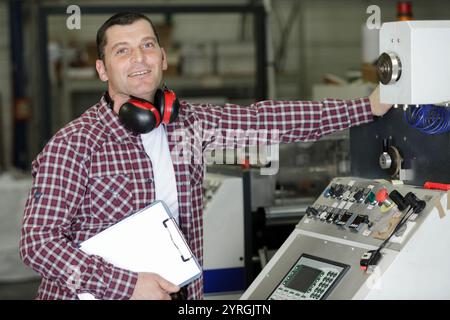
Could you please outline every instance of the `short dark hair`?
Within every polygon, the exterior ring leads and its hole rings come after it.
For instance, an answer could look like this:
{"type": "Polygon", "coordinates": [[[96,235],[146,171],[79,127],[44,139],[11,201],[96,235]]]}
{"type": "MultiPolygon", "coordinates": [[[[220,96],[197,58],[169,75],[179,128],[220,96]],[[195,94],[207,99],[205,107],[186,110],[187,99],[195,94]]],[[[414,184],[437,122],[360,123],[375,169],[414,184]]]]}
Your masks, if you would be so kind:
{"type": "Polygon", "coordinates": [[[140,13],[134,12],[122,12],[114,15],[104,22],[102,26],[98,29],[96,39],[98,58],[104,61],[104,49],[107,43],[106,34],[107,29],[115,25],[129,25],[139,20],[144,20],[148,21],[152,28],[155,34],[158,43],[159,45],[159,37],[152,21],[145,15],[140,13]]]}

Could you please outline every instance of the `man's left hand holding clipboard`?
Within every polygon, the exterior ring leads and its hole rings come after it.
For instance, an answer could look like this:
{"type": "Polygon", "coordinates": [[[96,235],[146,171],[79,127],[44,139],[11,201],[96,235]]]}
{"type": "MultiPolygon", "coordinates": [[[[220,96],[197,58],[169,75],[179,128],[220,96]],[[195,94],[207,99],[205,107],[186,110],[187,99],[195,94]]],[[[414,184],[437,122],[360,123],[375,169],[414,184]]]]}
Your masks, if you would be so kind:
{"type": "MultiPolygon", "coordinates": [[[[130,270],[138,273],[138,278],[131,299],[157,299],[161,300],[180,299],[186,299],[186,293],[185,286],[201,276],[202,270],[166,205],[161,201],[156,201],[150,205],[138,211],[112,226],[95,235],[81,244],[80,249],[89,254],[101,256],[102,258],[120,268],[130,270]]],[[[88,292],[78,294],[80,299],[96,299],[88,292]]]]}
{"type": "Polygon", "coordinates": [[[170,294],[180,292],[180,287],[172,283],[158,275],[154,273],[140,272],[138,275],[138,279],[136,284],[132,295],[131,300],[171,300],[172,298],[170,294]]]}

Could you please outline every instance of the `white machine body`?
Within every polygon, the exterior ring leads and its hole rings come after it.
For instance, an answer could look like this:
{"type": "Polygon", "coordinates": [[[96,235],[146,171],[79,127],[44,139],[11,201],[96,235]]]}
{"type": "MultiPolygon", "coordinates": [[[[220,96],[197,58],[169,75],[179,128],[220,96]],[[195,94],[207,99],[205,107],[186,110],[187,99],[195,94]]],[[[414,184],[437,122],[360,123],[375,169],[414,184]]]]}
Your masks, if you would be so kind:
{"type": "Polygon", "coordinates": [[[214,295],[220,295],[229,294],[235,292],[241,292],[245,289],[244,248],[244,211],[243,188],[243,181],[242,177],[226,175],[214,173],[206,173],[204,181],[204,240],[203,244],[204,260],[204,282],[205,296],[210,298],[214,295]]]}
{"type": "Polygon", "coordinates": [[[380,53],[391,53],[397,56],[401,63],[401,74],[397,81],[389,84],[380,84],[380,100],[384,103],[410,105],[433,104],[441,104],[450,101],[450,21],[400,21],[396,22],[383,23],[380,33],[380,53]]]}

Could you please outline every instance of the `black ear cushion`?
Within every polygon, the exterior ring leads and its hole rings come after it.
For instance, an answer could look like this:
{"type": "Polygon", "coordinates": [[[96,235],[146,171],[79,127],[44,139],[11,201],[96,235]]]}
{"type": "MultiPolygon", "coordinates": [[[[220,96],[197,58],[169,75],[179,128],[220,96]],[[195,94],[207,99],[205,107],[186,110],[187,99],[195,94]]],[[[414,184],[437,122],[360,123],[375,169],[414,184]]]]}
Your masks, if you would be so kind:
{"type": "Polygon", "coordinates": [[[132,131],[140,134],[147,133],[154,129],[158,124],[158,122],[155,116],[150,110],[146,110],[138,107],[129,102],[125,102],[121,107],[119,111],[119,118],[122,124],[128,129],[132,131]]]}

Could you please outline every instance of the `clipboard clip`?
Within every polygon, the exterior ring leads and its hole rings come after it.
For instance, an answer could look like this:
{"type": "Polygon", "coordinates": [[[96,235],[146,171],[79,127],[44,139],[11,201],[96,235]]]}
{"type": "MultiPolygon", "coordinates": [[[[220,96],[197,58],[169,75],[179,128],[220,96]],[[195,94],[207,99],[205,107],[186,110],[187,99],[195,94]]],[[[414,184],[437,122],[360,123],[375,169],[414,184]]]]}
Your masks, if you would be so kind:
{"type": "Polygon", "coordinates": [[[178,246],[177,245],[174,239],[173,239],[171,231],[169,230],[168,221],[171,221],[175,227],[175,229],[178,233],[180,237],[180,239],[182,239],[188,249],[188,246],[181,232],[177,226],[174,220],[175,219],[169,218],[167,219],[166,219],[162,222],[164,226],[169,234],[170,238],[174,245],[177,250],[179,251],[182,261],[185,262],[189,261],[192,257],[192,254],[190,257],[186,258],[185,257],[178,246]]]}

